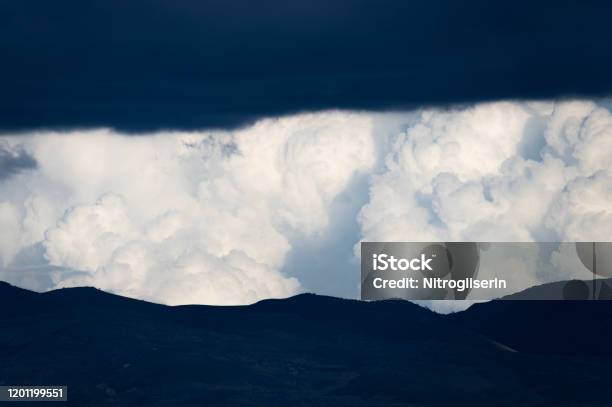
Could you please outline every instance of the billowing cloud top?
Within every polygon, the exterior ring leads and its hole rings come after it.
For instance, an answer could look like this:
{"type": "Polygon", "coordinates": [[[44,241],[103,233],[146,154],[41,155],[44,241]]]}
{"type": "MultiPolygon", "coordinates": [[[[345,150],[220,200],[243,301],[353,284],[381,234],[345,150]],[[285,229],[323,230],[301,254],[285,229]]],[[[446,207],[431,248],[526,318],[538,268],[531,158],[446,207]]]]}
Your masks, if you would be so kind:
{"type": "MultiPolygon", "coordinates": [[[[17,170],[0,180],[0,277],[23,286],[40,289],[74,285],[92,285],[122,294],[174,304],[191,303],[234,304],[249,303],[262,298],[286,296],[305,290],[348,296],[358,295],[359,271],[354,252],[360,240],[379,241],[522,241],[609,240],[612,220],[612,114],[604,102],[576,101],[556,103],[504,102],[477,105],[451,110],[428,109],[394,114],[327,112],[264,120],[233,132],[169,132],[132,138],[109,130],[35,133],[1,137],[2,148],[29,157],[37,165],[17,170]]],[[[515,287],[527,287],[542,281],[533,268],[514,263],[502,271],[515,287]]],[[[558,269],[558,279],[590,276],[580,266],[558,269]]]]}
{"type": "Polygon", "coordinates": [[[123,130],[184,129],[238,126],[265,116],[331,108],[354,109],[408,108],[498,99],[526,99],[612,94],[612,3],[604,1],[531,1],[449,0],[417,1],[314,0],[302,1],[268,0],[193,1],[97,0],[77,2],[34,0],[0,2],[0,49],[0,129],[111,127],[123,130]]]}

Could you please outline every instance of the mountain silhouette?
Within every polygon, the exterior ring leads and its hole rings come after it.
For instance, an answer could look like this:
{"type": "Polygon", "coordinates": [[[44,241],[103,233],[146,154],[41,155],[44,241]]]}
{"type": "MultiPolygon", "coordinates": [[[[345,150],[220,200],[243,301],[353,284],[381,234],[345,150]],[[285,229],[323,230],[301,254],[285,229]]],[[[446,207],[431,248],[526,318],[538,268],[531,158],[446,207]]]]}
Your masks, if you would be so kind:
{"type": "MultiPolygon", "coordinates": [[[[612,301],[577,301],[551,300],[549,298],[561,298],[564,287],[578,282],[590,289],[592,281],[573,280],[568,282],[555,282],[532,287],[520,292],[490,302],[475,304],[467,310],[447,317],[461,327],[476,331],[489,338],[517,350],[539,354],[549,354],[554,355],[612,357],[612,301]]],[[[599,279],[595,282],[598,293],[605,293],[606,287],[612,283],[612,279],[599,279]]]]}
{"type": "Polygon", "coordinates": [[[603,345],[612,343],[611,321],[612,303],[605,301],[496,301],[475,305],[467,311],[444,317],[410,302],[398,300],[368,302],[305,294],[285,299],[267,300],[248,306],[164,306],[114,295],[92,288],[68,288],[38,294],[0,282],[0,385],[68,385],[68,402],[56,405],[95,406],[165,406],[188,405],[219,406],[464,406],[611,405],[605,390],[609,384],[611,352],[603,345]]]}

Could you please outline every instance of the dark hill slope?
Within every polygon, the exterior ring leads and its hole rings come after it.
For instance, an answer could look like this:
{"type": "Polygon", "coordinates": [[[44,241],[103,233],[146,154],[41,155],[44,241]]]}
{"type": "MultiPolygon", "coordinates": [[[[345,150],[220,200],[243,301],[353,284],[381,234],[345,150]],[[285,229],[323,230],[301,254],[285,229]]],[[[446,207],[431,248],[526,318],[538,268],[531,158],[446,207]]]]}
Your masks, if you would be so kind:
{"type": "Polygon", "coordinates": [[[612,357],[612,301],[544,301],[530,300],[518,301],[496,300],[488,303],[476,304],[466,311],[446,317],[462,328],[470,329],[487,337],[519,351],[540,354],[579,356],[605,356],[612,357]]]}
{"type": "MultiPolygon", "coordinates": [[[[479,333],[493,340],[520,351],[538,354],[550,354],[574,356],[612,356],[612,301],[570,301],[543,299],[560,297],[566,282],[555,282],[532,287],[498,300],[476,304],[464,312],[448,315],[447,319],[454,322],[459,326],[479,333]]],[[[596,280],[597,294],[605,293],[607,288],[612,284],[612,279],[596,280]]],[[[574,281],[570,283],[580,283],[590,289],[592,281],[574,281]]]]}
{"type": "Polygon", "coordinates": [[[121,297],[90,288],[65,289],[41,294],[33,293],[3,284],[0,288],[0,384],[64,384],[69,386],[69,405],[84,406],[118,405],[174,406],[179,405],[236,406],[248,405],[423,406],[610,405],[594,388],[605,388],[609,380],[609,360],[586,355],[558,356],[547,354],[514,352],[498,344],[467,322],[440,316],[406,301],[363,302],[310,295],[302,295],[282,300],[266,300],[251,306],[231,307],[193,306],[169,307],[121,297]]]}

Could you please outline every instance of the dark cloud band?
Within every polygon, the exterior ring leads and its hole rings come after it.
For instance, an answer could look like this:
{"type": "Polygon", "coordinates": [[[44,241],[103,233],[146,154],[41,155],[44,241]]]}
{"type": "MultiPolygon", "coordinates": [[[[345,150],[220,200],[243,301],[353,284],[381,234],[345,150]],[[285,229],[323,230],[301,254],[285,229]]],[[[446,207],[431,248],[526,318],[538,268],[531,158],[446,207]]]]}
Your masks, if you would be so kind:
{"type": "Polygon", "coordinates": [[[602,96],[612,94],[612,26],[608,21],[612,11],[612,3],[591,1],[458,1],[446,0],[415,2],[399,0],[370,1],[362,0],[259,1],[122,1],[54,2],[27,0],[0,4],[0,51],[4,57],[0,69],[0,127],[1,131],[45,127],[80,127],[107,126],[133,131],[172,128],[233,127],[263,116],[331,108],[366,109],[412,108],[423,105],[439,105],[507,98],[553,98],[571,96],[602,96]]]}
{"type": "Polygon", "coordinates": [[[37,162],[32,156],[22,149],[19,148],[15,149],[10,149],[0,143],[0,181],[1,181],[23,170],[33,169],[37,167],[37,162]]]}

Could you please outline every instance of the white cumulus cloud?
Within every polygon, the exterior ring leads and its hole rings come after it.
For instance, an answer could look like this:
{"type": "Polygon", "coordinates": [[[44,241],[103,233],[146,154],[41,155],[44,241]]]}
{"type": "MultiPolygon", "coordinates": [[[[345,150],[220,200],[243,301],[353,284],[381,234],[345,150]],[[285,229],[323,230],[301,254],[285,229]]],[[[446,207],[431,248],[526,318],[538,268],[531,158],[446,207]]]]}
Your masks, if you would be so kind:
{"type": "Polygon", "coordinates": [[[6,265],[15,260],[18,251],[34,245],[42,248],[44,260],[51,268],[52,287],[92,285],[118,293],[172,304],[195,303],[228,304],[250,303],[263,298],[289,296],[302,290],[299,281],[283,272],[283,264],[295,238],[314,238],[326,232],[331,204],[357,174],[370,171],[375,161],[372,118],[365,115],[328,112],[261,121],[251,127],[233,132],[170,133],[147,136],[124,136],[105,130],[60,134],[52,133],[7,137],[8,142],[21,144],[38,162],[38,170],[16,176],[1,184],[3,201],[0,207],[0,220],[8,233],[2,235],[0,254],[6,265]]]}
{"type": "MultiPolygon", "coordinates": [[[[326,112],[263,120],[237,131],[166,132],[140,136],[124,135],[105,129],[59,133],[48,132],[0,137],[3,145],[32,157],[36,164],[0,180],[0,274],[7,279],[27,285],[44,274],[47,288],[88,284],[122,294],[173,304],[194,303],[234,304],[249,303],[262,298],[287,296],[309,288],[302,285],[304,266],[297,273],[287,258],[312,242],[349,240],[346,267],[355,278],[344,283],[359,288],[359,269],[350,250],[360,241],[520,241],[609,240],[612,218],[612,118],[609,107],[602,101],[572,101],[564,102],[497,102],[450,109],[425,109],[411,112],[379,113],[326,112]],[[352,208],[357,202],[359,206],[349,223],[338,226],[339,208],[352,208]]],[[[529,286],[551,278],[530,271],[535,260],[526,258],[511,278],[517,286],[529,286]]],[[[336,260],[312,259],[312,264],[341,264],[336,260]]],[[[558,278],[581,277],[565,269],[558,278]]],[[[309,262],[307,255],[291,257],[309,262]]],[[[326,255],[339,255],[330,249],[326,255]]]]}

